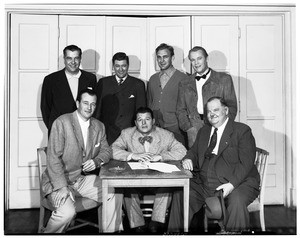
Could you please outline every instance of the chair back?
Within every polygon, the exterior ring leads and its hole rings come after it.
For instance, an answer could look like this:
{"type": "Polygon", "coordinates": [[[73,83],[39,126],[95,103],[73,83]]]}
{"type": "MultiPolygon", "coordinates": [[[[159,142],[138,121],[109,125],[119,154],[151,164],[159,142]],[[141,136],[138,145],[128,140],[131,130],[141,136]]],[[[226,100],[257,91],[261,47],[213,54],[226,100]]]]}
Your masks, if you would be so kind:
{"type": "MultiPolygon", "coordinates": [[[[37,159],[38,167],[39,181],[39,185],[41,189],[42,187],[42,181],[43,167],[43,163],[45,156],[46,158],[47,152],[47,147],[42,147],[37,149],[37,159]]],[[[40,188],[40,193],[42,193],[42,191],[40,188]]]]}
{"type": "Polygon", "coordinates": [[[259,196],[261,200],[263,200],[265,187],[265,182],[267,165],[267,161],[269,153],[267,151],[257,147],[256,150],[256,158],[254,163],[256,166],[260,176],[260,194],[259,196]]]}

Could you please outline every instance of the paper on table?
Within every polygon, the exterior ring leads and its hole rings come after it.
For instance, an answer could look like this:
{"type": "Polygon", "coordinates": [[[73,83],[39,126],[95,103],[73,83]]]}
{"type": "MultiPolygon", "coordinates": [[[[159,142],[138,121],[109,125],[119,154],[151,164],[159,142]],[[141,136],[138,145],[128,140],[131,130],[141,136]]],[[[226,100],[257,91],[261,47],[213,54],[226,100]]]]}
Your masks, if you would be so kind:
{"type": "Polygon", "coordinates": [[[159,162],[150,163],[132,162],[128,162],[128,163],[132,170],[139,169],[151,169],[166,173],[170,173],[174,171],[180,171],[177,167],[177,166],[165,163],[159,162]]]}

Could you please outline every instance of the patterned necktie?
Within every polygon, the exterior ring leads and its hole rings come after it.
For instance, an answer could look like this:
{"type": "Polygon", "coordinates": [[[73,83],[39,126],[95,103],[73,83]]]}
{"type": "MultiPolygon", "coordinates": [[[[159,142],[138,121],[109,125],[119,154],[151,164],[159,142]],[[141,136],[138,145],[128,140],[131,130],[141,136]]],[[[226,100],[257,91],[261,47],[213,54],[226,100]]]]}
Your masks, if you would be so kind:
{"type": "Polygon", "coordinates": [[[118,83],[119,87],[123,82],[124,80],[121,78],[118,83]]]}
{"type": "Polygon", "coordinates": [[[152,136],[146,136],[142,137],[138,137],[140,138],[138,139],[141,144],[144,145],[145,141],[148,141],[150,144],[152,142],[153,138],[152,136]]]}
{"type": "Polygon", "coordinates": [[[208,157],[206,156],[210,157],[214,148],[215,148],[217,141],[217,130],[219,129],[215,128],[212,136],[211,137],[209,145],[205,153],[205,157],[208,157]]]}
{"type": "Polygon", "coordinates": [[[207,76],[210,72],[210,68],[207,73],[203,75],[199,76],[196,76],[195,78],[198,82],[201,78],[206,79],[207,76]]]}

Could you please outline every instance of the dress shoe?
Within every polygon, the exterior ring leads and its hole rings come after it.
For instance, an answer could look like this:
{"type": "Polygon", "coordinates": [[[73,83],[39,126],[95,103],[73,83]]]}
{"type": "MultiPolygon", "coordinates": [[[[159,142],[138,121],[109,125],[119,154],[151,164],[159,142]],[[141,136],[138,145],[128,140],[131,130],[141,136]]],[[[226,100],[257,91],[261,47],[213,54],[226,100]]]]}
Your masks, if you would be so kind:
{"type": "Polygon", "coordinates": [[[140,226],[138,227],[132,228],[131,230],[131,234],[143,234],[144,232],[144,235],[147,231],[145,226],[140,226]]]}
{"type": "Polygon", "coordinates": [[[148,227],[150,233],[157,234],[162,234],[164,233],[165,223],[158,222],[154,221],[151,220],[148,227]]]}

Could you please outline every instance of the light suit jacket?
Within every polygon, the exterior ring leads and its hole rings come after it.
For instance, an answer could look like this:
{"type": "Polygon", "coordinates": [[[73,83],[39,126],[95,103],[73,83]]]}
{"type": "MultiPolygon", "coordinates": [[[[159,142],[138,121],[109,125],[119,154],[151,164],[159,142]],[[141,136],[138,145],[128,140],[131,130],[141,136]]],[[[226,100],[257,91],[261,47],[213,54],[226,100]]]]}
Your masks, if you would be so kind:
{"type": "MultiPolygon", "coordinates": [[[[197,107],[198,95],[197,91],[195,77],[195,73],[185,80],[184,80],[179,83],[177,107],[176,112],[178,119],[180,128],[184,131],[186,131],[192,127],[199,129],[203,126],[203,122],[200,118],[197,107]]],[[[223,97],[228,105],[229,109],[229,118],[234,120],[237,114],[237,101],[233,83],[231,76],[223,72],[217,72],[211,69],[211,75],[205,83],[202,88],[203,105],[205,105],[209,98],[213,96],[218,96],[223,97]]],[[[206,114],[205,111],[204,109],[204,114],[206,114]]]]}
{"type": "Polygon", "coordinates": [[[88,135],[86,149],[84,147],[84,142],[80,126],[77,115],[77,111],[62,115],[54,121],[48,143],[47,156],[47,167],[42,178],[42,187],[44,196],[63,187],[73,184],[81,175],[82,167],[81,168],[82,163],[90,159],[94,160],[96,167],[100,167],[101,162],[107,163],[110,159],[112,154],[107,142],[104,125],[99,121],[93,118],[90,118],[90,125],[88,129],[88,135]]]}
{"type": "MultiPolygon", "coordinates": [[[[255,140],[252,134],[250,127],[245,124],[232,121],[234,120],[229,119],[221,138],[215,165],[216,173],[220,182],[225,183],[230,182],[235,188],[249,177],[254,177],[256,182],[253,182],[252,186],[258,189],[260,178],[258,172],[254,163],[256,155],[256,147],[255,140]]],[[[196,141],[185,157],[193,161],[193,166],[195,171],[199,171],[204,161],[204,155],[210,139],[211,127],[210,125],[206,125],[198,131],[196,141]]],[[[193,178],[197,180],[201,178],[193,178]]]]}
{"type": "MultiPolygon", "coordinates": [[[[181,160],[186,153],[185,147],[179,142],[175,139],[173,133],[166,130],[158,127],[154,127],[150,135],[154,138],[149,148],[149,152],[155,154],[162,156],[162,161],[181,160]]],[[[138,138],[142,136],[140,132],[134,127],[133,127],[122,130],[121,134],[118,138],[112,145],[113,154],[113,158],[117,160],[126,161],[128,156],[132,153],[145,153],[144,145],[139,142],[138,138]]]]}

